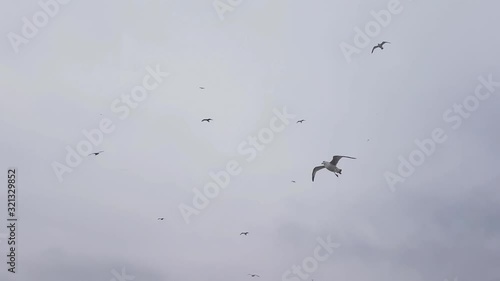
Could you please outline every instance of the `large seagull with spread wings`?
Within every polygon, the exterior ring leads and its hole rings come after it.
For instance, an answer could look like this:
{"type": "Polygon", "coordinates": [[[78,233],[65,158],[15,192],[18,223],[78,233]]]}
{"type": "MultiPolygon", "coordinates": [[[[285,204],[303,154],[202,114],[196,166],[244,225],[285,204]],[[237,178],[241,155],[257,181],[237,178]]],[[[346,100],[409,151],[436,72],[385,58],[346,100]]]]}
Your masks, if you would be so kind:
{"type": "Polygon", "coordinates": [[[332,161],[329,162],[325,161],[322,162],[323,165],[322,166],[318,166],[313,169],[312,176],[312,180],[314,183],[314,180],[316,172],[320,170],[325,168],[330,171],[333,172],[338,177],[337,173],[341,175],[342,169],[339,169],[337,166],[338,163],[341,158],[344,158],[357,159],[349,156],[340,156],[336,155],[335,157],[334,155],[332,161]]]}

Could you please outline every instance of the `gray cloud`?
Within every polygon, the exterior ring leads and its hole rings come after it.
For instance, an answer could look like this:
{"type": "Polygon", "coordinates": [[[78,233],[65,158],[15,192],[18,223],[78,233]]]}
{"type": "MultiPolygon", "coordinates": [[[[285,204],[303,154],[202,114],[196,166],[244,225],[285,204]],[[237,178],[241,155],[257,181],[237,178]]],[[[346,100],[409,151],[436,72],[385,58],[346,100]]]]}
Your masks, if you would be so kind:
{"type": "MultiPolygon", "coordinates": [[[[0,105],[0,151],[2,167],[18,167],[18,281],[112,280],[111,271],[125,267],[137,280],[235,280],[249,277],[247,273],[259,273],[261,281],[281,279],[284,272],[313,254],[318,238],[329,236],[342,245],[308,278],[316,281],[336,279],[369,280],[498,280],[500,251],[499,228],[498,156],[500,88],[455,130],[443,118],[443,113],[475,92],[479,77],[491,75],[500,82],[497,2],[411,1],[401,0],[404,10],[370,42],[370,46],[384,40],[393,43],[371,55],[369,46],[347,62],[338,45],[354,40],[354,27],[362,28],[373,18],[369,11],[385,9],[389,1],[243,1],[221,21],[210,1],[72,1],[64,6],[16,55],[7,37],[8,32],[22,33],[22,17],[31,18],[40,8],[36,0],[2,5],[0,55],[0,87],[3,99],[0,105]],[[106,151],[97,157],[88,157],[59,183],[50,164],[65,161],[67,145],[74,147],[84,138],[82,131],[97,128],[103,116],[112,120],[116,127],[95,150],[106,151]],[[182,203],[191,203],[194,188],[202,189],[211,179],[208,173],[222,170],[230,159],[241,163],[243,171],[187,225],[177,207],[182,203]],[[400,155],[407,158],[416,147],[414,141],[430,137],[434,128],[442,128],[449,138],[391,193],[383,174],[398,169],[400,155]],[[289,125],[250,162],[238,152],[238,145],[267,126],[273,109],[285,107],[305,123],[289,125]],[[122,121],[111,109],[111,102],[142,83],[146,67],[158,65],[171,75],[122,121]],[[340,178],[321,170],[312,184],[311,169],[336,154],[351,155],[358,159],[339,162],[343,171],[340,178]],[[203,118],[215,119],[209,124],[199,122],[203,118]],[[250,231],[249,236],[239,236],[240,231],[250,231]]],[[[6,211],[5,190],[0,193],[0,209],[6,211]]],[[[8,245],[1,242],[0,254],[5,257],[8,245]]],[[[0,274],[8,276],[5,263],[0,274]]]]}

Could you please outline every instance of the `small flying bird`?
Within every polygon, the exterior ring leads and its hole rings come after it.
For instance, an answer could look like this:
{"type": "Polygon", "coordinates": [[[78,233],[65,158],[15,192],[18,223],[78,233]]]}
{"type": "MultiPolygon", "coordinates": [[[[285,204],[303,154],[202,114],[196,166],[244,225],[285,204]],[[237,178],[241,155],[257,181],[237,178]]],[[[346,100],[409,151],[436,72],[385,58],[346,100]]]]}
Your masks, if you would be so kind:
{"type": "Polygon", "coordinates": [[[209,122],[213,120],[214,119],[208,118],[206,119],[202,119],[201,122],[205,122],[203,121],[209,122]]]}
{"type": "Polygon", "coordinates": [[[88,156],[93,155],[97,156],[98,155],[103,152],[105,151],[99,151],[101,152],[97,152],[89,154],[88,156]]]}
{"type": "Polygon", "coordinates": [[[290,182],[295,183],[297,183],[293,180],[290,182]]]}
{"type": "Polygon", "coordinates": [[[160,218],[157,219],[159,220],[164,220],[164,218],[162,217],[160,218]]]}
{"type": "Polygon", "coordinates": [[[247,274],[250,275],[252,277],[261,277],[259,275],[255,274],[247,274]]]}
{"type": "Polygon", "coordinates": [[[244,236],[248,235],[249,232],[241,232],[240,235],[246,235],[244,236]]]}
{"type": "Polygon", "coordinates": [[[203,87],[198,87],[203,90],[204,89],[206,88],[203,87]]]}
{"type": "Polygon", "coordinates": [[[299,120],[295,123],[301,123],[307,120],[301,119],[303,120],[299,120]]]}
{"type": "Polygon", "coordinates": [[[341,175],[342,169],[340,169],[336,166],[339,161],[342,157],[343,158],[357,159],[349,156],[341,156],[335,155],[337,156],[333,156],[333,158],[331,162],[324,161],[322,162],[323,166],[318,166],[313,169],[312,176],[312,180],[314,183],[314,180],[316,172],[320,170],[325,168],[330,171],[333,172],[338,177],[337,173],[341,175]]]}
{"type": "Polygon", "coordinates": [[[383,42],[378,44],[379,45],[374,46],[371,53],[373,53],[376,48],[380,48],[381,50],[385,49],[383,47],[384,44],[389,43],[390,45],[390,42],[384,41],[383,42]]]}

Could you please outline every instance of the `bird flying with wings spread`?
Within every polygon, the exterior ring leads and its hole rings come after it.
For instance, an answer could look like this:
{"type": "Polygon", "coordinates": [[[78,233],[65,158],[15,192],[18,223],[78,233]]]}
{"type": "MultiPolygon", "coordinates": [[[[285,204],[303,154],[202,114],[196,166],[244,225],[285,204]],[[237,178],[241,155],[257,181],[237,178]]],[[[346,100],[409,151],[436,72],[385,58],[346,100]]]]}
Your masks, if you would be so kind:
{"type": "Polygon", "coordinates": [[[381,50],[385,49],[383,47],[384,44],[389,43],[390,45],[390,42],[384,41],[383,42],[373,47],[371,54],[372,53],[373,53],[376,48],[380,48],[381,50]]]}
{"type": "Polygon", "coordinates": [[[313,169],[312,176],[312,180],[314,183],[314,180],[316,172],[320,170],[325,168],[330,171],[332,172],[338,177],[337,173],[340,174],[341,174],[342,170],[337,167],[337,165],[340,159],[342,158],[357,159],[349,156],[340,156],[336,155],[335,157],[334,155],[332,161],[329,162],[325,161],[322,162],[322,166],[318,166],[313,169]]]}

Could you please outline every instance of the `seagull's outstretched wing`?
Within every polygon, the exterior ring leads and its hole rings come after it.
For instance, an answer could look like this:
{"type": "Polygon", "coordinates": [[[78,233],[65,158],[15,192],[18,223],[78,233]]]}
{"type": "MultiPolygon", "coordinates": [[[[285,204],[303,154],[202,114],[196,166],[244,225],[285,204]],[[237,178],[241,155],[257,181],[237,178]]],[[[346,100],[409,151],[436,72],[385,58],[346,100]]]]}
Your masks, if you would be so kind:
{"type": "Polygon", "coordinates": [[[334,165],[338,165],[337,164],[341,158],[345,158],[356,159],[356,158],[348,156],[341,156],[335,155],[337,156],[333,156],[333,158],[331,162],[330,163],[334,165]]]}
{"type": "Polygon", "coordinates": [[[387,43],[391,44],[389,43],[391,42],[384,41],[381,43],[382,46],[387,43]]]}
{"type": "Polygon", "coordinates": [[[373,53],[376,48],[378,48],[378,46],[374,46],[371,53],[373,53]]]}
{"type": "Polygon", "coordinates": [[[312,180],[314,183],[314,180],[316,172],[320,170],[326,168],[323,166],[318,166],[314,168],[312,174],[312,180]]]}

